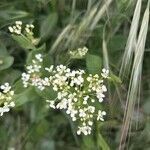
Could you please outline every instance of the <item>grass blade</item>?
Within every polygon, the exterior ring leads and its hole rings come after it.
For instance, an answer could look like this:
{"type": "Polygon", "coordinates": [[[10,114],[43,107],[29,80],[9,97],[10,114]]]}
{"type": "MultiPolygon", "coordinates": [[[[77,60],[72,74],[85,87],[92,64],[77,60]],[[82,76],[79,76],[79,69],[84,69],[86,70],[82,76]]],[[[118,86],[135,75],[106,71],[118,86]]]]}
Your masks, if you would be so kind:
{"type": "Polygon", "coordinates": [[[141,8],[142,0],[138,0],[136,6],[133,17],[131,26],[127,42],[125,49],[125,52],[124,53],[122,62],[120,72],[120,76],[122,79],[124,75],[128,76],[129,74],[129,72],[131,68],[132,63],[133,55],[135,49],[137,34],[139,24],[140,14],[141,12],[141,8]]]}
{"type": "Polygon", "coordinates": [[[132,114],[133,114],[136,101],[138,99],[139,93],[139,89],[141,81],[142,66],[144,54],[146,38],[147,36],[148,27],[149,19],[149,2],[148,4],[144,14],[141,26],[140,31],[137,42],[135,50],[135,55],[132,70],[131,75],[128,92],[127,98],[126,107],[122,129],[120,144],[119,149],[120,150],[124,149],[124,147],[128,133],[129,129],[131,126],[132,114]]]}

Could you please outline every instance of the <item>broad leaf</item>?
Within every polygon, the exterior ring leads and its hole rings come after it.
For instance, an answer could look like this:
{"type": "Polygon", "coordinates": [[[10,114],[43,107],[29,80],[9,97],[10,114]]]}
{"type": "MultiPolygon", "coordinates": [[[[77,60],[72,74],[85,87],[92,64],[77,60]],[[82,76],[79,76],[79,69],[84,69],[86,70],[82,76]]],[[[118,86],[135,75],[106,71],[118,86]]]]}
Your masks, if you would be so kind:
{"type": "Polygon", "coordinates": [[[94,55],[89,54],[88,56],[87,54],[86,61],[86,65],[89,72],[90,73],[99,73],[101,69],[102,62],[101,61],[101,57],[94,55]]]}
{"type": "Polygon", "coordinates": [[[11,56],[3,57],[0,56],[0,70],[3,70],[8,68],[13,64],[14,60],[15,59],[11,56]]]}
{"type": "Polygon", "coordinates": [[[26,50],[31,49],[35,49],[35,47],[33,43],[26,37],[23,35],[12,35],[12,37],[19,45],[21,47],[26,50]]]}

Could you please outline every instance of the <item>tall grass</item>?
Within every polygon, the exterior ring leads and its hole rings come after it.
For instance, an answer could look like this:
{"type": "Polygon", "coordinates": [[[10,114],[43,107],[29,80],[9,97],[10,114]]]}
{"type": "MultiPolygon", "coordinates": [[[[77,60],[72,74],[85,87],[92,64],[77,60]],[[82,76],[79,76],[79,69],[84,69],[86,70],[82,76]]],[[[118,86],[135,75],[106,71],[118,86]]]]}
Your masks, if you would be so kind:
{"type": "Polygon", "coordinates": [[[129,133],[129,129],[131,128],[133,114],[135,106],[136,103],[139,98],[140,93],[139,92],[141,91],[139,91],[141,83],[142,68],[144,53],[145,49],[145,45],[148,28],[149,18],[149,2],[148,2],[146,10],[145,10],[140,30],[137,41],[136,42],[136,38],[138,26],[141,4],[141,0],[138,0],[137,5],[135,11],[134,17],[132,23],[130,32],[128,40],[126,49],[125,50],[125,55],[123,55],[127,57],[126,61],[124,56],[122,67],[121,74],[125,72],[124,71],[128,70],[127,67],[130,67],[132,60],[133,51],[134,49],[134,56],[132,68],[129,85],[127,96],[126,106],[123,123],[122,127],[120,143],[119,150],[121,150],[125,148],[125,145],[128,133],[129,133]],[[135,50],[134,48],[135,46],[135,50]]]}
{"type": "Polygon", "coordinates": [[[120,76],[123,80],[123,76],[126,75],[126,77],[128,77],[131,67],[132,64],[133,54],[134,53],[137,39],[137,34],[138,30],[139,22],[141,11],[142,0],[138,0],[136,6],[133,17],[130,29],[129,35],[127,41],[127,42],[124,53],[122,62],[120,72],[120,76]]]}
{"type": "MultiPolygon", "coordinates": [[[[99,1],[95,4],[91,4],[93,3],[90,1],[88,3],[86,12],[79,23],[76,23],[76,17],[73,22],[72,19],[70,23],[59,35],[49,51],[53,54],[57,52],[58,53],[65,50],[69,48],[75,48],[84,45],[94,29],[98,23],[98,22],[104,15],[112,1],[113,0],[106,0],[102,5],[99,1]]],[[[75,2],[74,0],[72,6],[73,10],[72,14],[73,13],[75,8],[75,2]]]]}

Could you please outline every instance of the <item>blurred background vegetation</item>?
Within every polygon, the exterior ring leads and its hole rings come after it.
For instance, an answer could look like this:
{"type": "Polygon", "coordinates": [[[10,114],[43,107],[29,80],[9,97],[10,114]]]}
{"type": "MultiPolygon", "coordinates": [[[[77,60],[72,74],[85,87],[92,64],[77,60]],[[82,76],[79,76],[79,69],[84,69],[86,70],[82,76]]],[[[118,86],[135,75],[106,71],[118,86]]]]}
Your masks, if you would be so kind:
{"type": "Polygon", "coordinates": [[[112,150],[120,149],[139,150],[150,150],[150,71],[149,67],[150,61],[150,27],[148,27],[149,17],[149,5],[147,0],[55,0],[0,0],[0,84],[6,82],[10,82],[13,86],[17,94],[15,99],[18,106],[9,113],[0,118],[0,150],[30,150],[34,149],[39,150],[112,150]],[[105,122],[100,124],[95,125],[93,134],[89,136],[76,136],[74,128],[74,125],[65,113],[51,110],[46,108],[46,103],[44,99],[48,97],[34,88],[23,89],[20,81],[21,73],[24,69],[25,64],[29,63],[33,55],[38,52],[42,53],[46,56],[44,62],[46,66],[63,63],[67,61],[67,51],[85,46],[89,48],[89,54],[84,60],[74,60],[70,67],[75,68],[82,68],[91,72],[96,71],[103,66],[111,70],[112,82],[108,83],[109,89],[104,106],[107,111],[107,118],[105,122]],[[34,31],[36,39],[36,50],[32,50],[32,43],[25,43],[19,39],[13,38],[8,31],[8,26],[12,25],[16,20],[20,20],[24,23],[33,23],[35,27],[34,31]]]}

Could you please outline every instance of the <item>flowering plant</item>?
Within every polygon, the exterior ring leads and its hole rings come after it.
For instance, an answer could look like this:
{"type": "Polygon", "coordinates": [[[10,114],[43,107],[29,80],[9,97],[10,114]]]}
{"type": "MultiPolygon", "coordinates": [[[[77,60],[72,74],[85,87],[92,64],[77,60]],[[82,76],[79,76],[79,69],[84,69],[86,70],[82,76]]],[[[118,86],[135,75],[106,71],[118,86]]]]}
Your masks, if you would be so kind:
{"type": "Polygon", "coordinates": [[[5,112],[9,112],[10,108],[15,106],[15,104],[13,100],[14,91],[12,90],[11,89],[11,85],[10,87],[9,83],[6,83],[0,86],[1,93],[0,91],[0,116],[4,116],[3,115],[5,112]]]}
{"type": "MultiPolygon", "coordinates": [[[[95,120],[100,121],[104,121],[104,117],[106,113],[101,107],[101,103],[103,102],[107,89],[105,84],[105,80],[109,77],[109,70],[103,68],[101,74],[88,74],[85,70],[79,69],[75,70],[61,64],[56,66],[52,65],[48,67],[43,66],[43,62],[44,56],[40,53],[36,53],[30,64],[26,66],[26,72],[22,72],[22,81],[24,88],[28,88],[29,86],[33,86],[37,88],[42,91],[48,88],[52,88],[56,95],[55,99],[47,99],[46,101],[50,107],[54,109],[65,110],[66,114],[70,116],[73,122],[76,122],[77,126],[77,133],[79,136],[82,132],[85,135],[91,134],[92,127],[95,120]],[[42,72],[43,68],[48,74],[45,76],[42,72]],[[99,105],[96,105],[98,101],[99,105]]],[[[12,97],[14,93],[8,83],[6,83],[0,87],[4,92],[0,93],[2,102],[4,102],[4,106],[0,110],[1,116],[5,112],[9,111],[9,108],[15,106],[14,102],[12,101],[12,97]]],[[[9,27],[9,31],[13,34],[21,35],[25,36],[30,39],[30,36],[34,36],[33,35],[32,29],[35,27],[31,24],[27,24],[24,31],[22,33],[22,22],[16,21],[16,26],[9,27]]],[[[84,48],[78,48],[77,50],[69,51],[70,58],[83,58],[87,54],[88,50],[85,46],[84,48]]]]}
{"type": "Polygon", "coordinates": [[[72,121],[74,121],[78,122],[78,127],[77,134],[81,134],[82,133],[85,135],[90,134],[91,132],[92,127],[94,119],[96,118],[97,120],[104,121],[103,115],[107,115],[105,111],[101,110],[95,105],[95,101],[99,101],[99,103],[103,102],[104,96],[105,98],[104,92],[108,91],[107,90],[106,86],[104,84],[104,80],[108,78],[109,71],[105,69],[102,69],[102,71],[101,76],[97,74],[93,75],[92,74],[86,75],[85,71],[80,69],[81,70],[72,70],[66,66],[62,65],[59,65],[55,67],[52,64],[48,69],[46,66],[45,70],[49,72],[49,76],[45,77],[41,77],[41,69],[43,68],[41,65],[43,58],[41,54],[36,54],[34,59],[32,60],[32,64],[26,67],[27,72],[22,74],[22,78],[23,84],[25,88],[29,86],[29,85],[34,86],[41,90],[42,91],[47,87],[52,87],[52,88],[57,94],[56,98],[53,100],[46,100],[49,104],[50,107],[54,109],[63,109],[65,110],[67,114],[69,114],[72,119],[72,121]]]}

